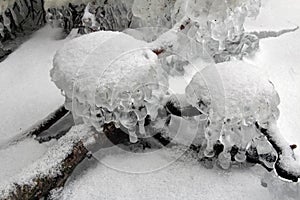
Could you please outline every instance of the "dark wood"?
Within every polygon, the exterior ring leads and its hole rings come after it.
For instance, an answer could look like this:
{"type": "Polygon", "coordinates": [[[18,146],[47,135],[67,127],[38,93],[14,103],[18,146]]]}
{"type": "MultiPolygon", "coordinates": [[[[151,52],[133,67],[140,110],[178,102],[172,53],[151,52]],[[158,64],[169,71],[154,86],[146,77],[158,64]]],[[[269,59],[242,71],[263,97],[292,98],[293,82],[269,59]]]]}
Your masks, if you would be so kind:
{"type": "Polygon", "coordinates": [[[48,129],[53,125],[59,120],[70,113],[66,108],[62,105],[55,111],[49,115],[44,119],[41,121],[30,130],[26,132],[26,135],[29,136],[39,136],[42,132],[47,130],[48,129]]]}

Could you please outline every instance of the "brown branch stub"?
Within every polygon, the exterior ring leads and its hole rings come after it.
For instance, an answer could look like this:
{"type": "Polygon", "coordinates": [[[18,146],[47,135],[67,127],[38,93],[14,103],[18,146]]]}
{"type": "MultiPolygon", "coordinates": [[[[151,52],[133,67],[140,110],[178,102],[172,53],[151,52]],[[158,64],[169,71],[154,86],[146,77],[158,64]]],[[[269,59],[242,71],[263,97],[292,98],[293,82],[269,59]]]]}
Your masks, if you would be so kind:
{"type": "Polygon", "coordinates": [[[162,49],[154,49],[153,52],[158,56],[164,52],[166,50],[162,49]]]}

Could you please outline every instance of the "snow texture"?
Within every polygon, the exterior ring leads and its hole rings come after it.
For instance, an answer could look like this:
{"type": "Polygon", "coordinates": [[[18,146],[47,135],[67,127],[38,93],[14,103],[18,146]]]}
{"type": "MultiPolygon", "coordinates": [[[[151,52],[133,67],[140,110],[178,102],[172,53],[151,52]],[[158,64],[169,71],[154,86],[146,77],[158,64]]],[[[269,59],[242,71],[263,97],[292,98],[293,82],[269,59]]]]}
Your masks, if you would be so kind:
{"type": "Polygon", "coordinates": [[[23,169],[31,164],[45,153],[47,149],[47,145],[43,144],[39,144],[38,142],[31,139],[26,139],[26,140],[18,142],[18,143],[10,146],[4,149],[0,149],[0,177],[1,177],[0,181],[0,185],[3,185],[8,184],[12,181],[11,179],[17,174],[21,173],[23,169]]]}
{"type": "Polygon", "coordinates": [[[32,38],[23,44],[12,54],[5,60],[0,63],[0,108],[1,112],[0,141],[0,146],[2,146],[12,139],[16,137],[26,130],[38,121],[39,121],[63,104],[63,99],[60,93],[55,86],[50,80],[49,75],[49,71],[52,66],[52,59],[57,49],[59,49],[66,40],[56,40],[55,38],[58,34],[57,30],[54,30],[47,26],[33,34],[32,38]]]}
{"type": "MultiPolygon", "coordinates": [[[[272,109],[276,109],[280,102],[279,97],[272,83],[260,71],[256,66],[240,61],[232,61],[215,65],[217,71],[208,68],[196,74],[186,90],[186,94],[191,104],[201,110],[198,103],[203,100],[206,113],[208,113],[211,108],[215,115],[219,115],[226,120],[229,119],[240,118],[253,117],[258,121],[264,115],[268,116],[274,114],[272,109]],[[214,79],[219,77],[221,79],[210,82],[214,79]],[[216,84],[219,80],[222,84],[216,84]],[[222,88],[215,88],[220,86],[222,88]]],[[[211,66],[212,69],[215,66],[211,66]]]]}
{"type": "Polygon", "coordinates": [[[195,199],[220,199],[229,200],[233,199],[244,200],[258,200],[264,197],[264,200],[272,200],[266,188],[261,187],[259,177],[262,172],[262,168],[256,167],[250,170],[240,169],[235,169],[229,172],[221,171],[214,169],[209,170],[202,167],[196,162],[192,162],[183,158],[171,164],[160,170],[149,173],[136,174],[119,171],[114,168],[122,167],[135,168],[144,168],[153,165],[153,162],[164,160],[173,156],[175,153],[157,154],[149,160],[134,156],[113,153],[111,155],[107,155],[103,158],[103,162],[98,164],[87,171],[83,172],[82,176],[69,183],[64,189],[61,194],[57,194],[56,198],[63,200],[89,199],[93,200],[100,199],[143,199],[147,200],[154,199],[186,199],[190,200],[195,199]],[[112,168],[107,164],[114,164],[112,168]]]}
{"type": "MultiPolygon", "coordinates": [[[[279,105],[280,113],[280,117],[278,121],[278,126],[285,138],[292,144],[300,144],[300,139],[298,131],[300,128],[299,118],[300,108],[299,101],[300,97],[299,93],[300,77],[300,71],[299,67],[300,60],[299,56],[300,46],[300,32],[299,29],[294,32],[282,36],[277,38],[268,38],[260,41],[260,51],[256,53],[254,57],[247,58],[246,61],[256,65],[260,68],[260,71],[268,76],[274,85],[279,94],[282,103],[279,105]]],[[[299,25],[300,19],[299,11],[300,7],[300,4],[292,0],[290,0],[283,2],[266,0],[263,5],[262,14],[263,17],[258,17],[257,22],[253,24],[251,21],[251,31],[256,30],[266,30],[266,28],[273,30],[283,29],[299,25]]],[[[300,149],[296,149],[297,155],[300,156],[300,149]]]]}
{"type": "MultiPolygon", "coordinates": [[[[142,175],[137,178],[119,173],[100,165],[93,169],[88,170],[83,176],[66,188],[65,199],[82,199],[87,197],[91,199],[99,197],[108,198],[128,197],[140,199],[141,197],[166,198],[176,195],[180,197],[180,193],[185,194],[193,199],[201,197],[207,199],[226,198],[228,194],[229,199],[261,199],[276,199],[279,195],[271,198],[266,190],[259,186],[259,181],[255,174],[259,171],[256,167],[253,171],[240,170],[225,173],[213,170],[207,170],[198,166],[184,164],[177,170],[164,169],[156,176],[150,174],[146,177],[142,175]],[[183,174],[181,178],[173,174],[183,174]],[[188,180],[182,180],[184,176],[188,180]],[[119,181],[121,176],[123,181],[119,181]]],[[[29,41],[9,58],[11,64],[7,65],[0,64],[0,85],[6,88],[1,88],[1,98],[0,110],[5,118],[1,118],[1,139],[5,140],[17,134],[21,124],[25,128],[49,113],[61,103],[62,99],[57,91],[49,82],[47,78],[51,60],[55,48],[59,47],[63,41],[54,41],[50,35],[54,32],[47,27],[39,32],[29,41]],[[42,60],[38,56],[42,51],[44,55],[42,60]],[[35,48],[37,52],[33,56],[31,53],[35,48]],[[40,94],[42,85],[46,89],[40,94]],[[40,67],[36,70],[37,66],[49,66],[44,68],[40,67]],[[6,129],[14,130],[16,131],[2,131],[6,129]],[[28,73],[34,69],[35,73],[28,73]],[[19,99],[23,100],[21,106],[19,99]],[[40,64],[36,65],[38,59],[40,64]],[[43,80],[37,77],[44,77],[43,80]],[[12,60],[19,63],[15,64],[12,60]],[[36,106],[40,109],[35,110],[36,106]],[[35,62],[31,63],[34,58],[35,62]],[[21,63],[25,64],[24,68],[21,63]],[[18,77],[14,78],[17,73],[18,77]]],[[[298,54],[300,44],[298,38],[300,38],[299,31],[278,38],[262,39],[260,52],[253,58],[248,58],[247,61],[252,62],[260,67],[261,72],[267,74],[277,89],[281,98],[281,103],[279,107],[281,111],[281,116],[278,123],[280,130],[284,130],[284,137],[291,143],[300,144],[299,129],[299,93],[299,67],[297,67],[300,62],[298,54]]],[[[269,0],[262,9],[262,13],[268,12],[263,19],[258,16],[258,28],[255,24],[250,30],[281,29],[287,23],[299,23],[299,13],[300,5],[293,0],[279,1],[273,1],[269,0]]],[[[287,193],[292,191],[285,188],[292,186],[276,178],[276,185],[273,179],[274,185],[270,186],[271,194],[279,193],[284,197],[280,199],[287,199],[287,193]]],[[[115,155],[110,155],[114,160],[119,158],[115,155]]],[[[298,158],[300,151],[296,149],[298,158]]],[[[124,161],[130,159],[122,157],[124,161]]],[[[136,163],[133,158],[132,165],[136,163]]],[[[293,198],[298,199],[299,195],[293,198]]]]}
{"type": "Polygon", "coordinates": [[[75,145],[82,140],[91,136],[94,132],[89,127],[82,125],[78,126],[74,126],[66,135],[56,142],[49,147],[45,154],[30,165],[22,170],[21,172],[13,176],[10,181],[11,184],[1,185],[0,192],[0,198],[5,198],[11,191],[15,190],[16,185],[26,185],[24,184],[30,185],[37,184],[32,181],[36,178],[40,178],[46,176],[54,177],[61,172],[61,164],[73,150],[74,145],[75,145]]]}

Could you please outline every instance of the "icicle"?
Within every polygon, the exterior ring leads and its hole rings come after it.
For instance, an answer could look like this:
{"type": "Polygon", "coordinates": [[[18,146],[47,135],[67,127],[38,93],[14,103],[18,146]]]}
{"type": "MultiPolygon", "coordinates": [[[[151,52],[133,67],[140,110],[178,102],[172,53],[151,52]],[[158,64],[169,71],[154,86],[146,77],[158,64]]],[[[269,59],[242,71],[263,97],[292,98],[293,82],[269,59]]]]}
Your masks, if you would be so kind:
{"type": "Polygon", "coordinates": [[[111,103],[112,103],[112,90],[110,88],[103,86],[98,86],[97,90],[96,88],[95,98],[95,102],[96,106],[101,107],[105,107],[109,109],[109,110],[113,110],[111,103]]]}
{"type": "Polygon", "coordinates": [[[132,111],[132,102],[130,98],[131,98],[131,92],[129,90],[125,90],[125,91],[120,92],[118,96],[117,102],[121,102],[119,104],[120,110],[124,111],[122,112],[127,112],[132,111]]]}
{"type": "Polygon", "coordinates": [[[18,20],[16,14],[13,9],[13,8],[8,9],[10,10],[12,16],[14,21],[17,26],[19,25],[18,20]]]}
{"type": "Polygon", "coordinates": [[[104,116],[104,122],[108,124],[108,123],[115,122],[116,118],[113,112],[110,111],[106,108],[102,108],[103,118],[104,116]]]}
{"type": "MultiPolygon", "coordinates": [[[[207,146],[204,152],[204,154],[205,156],[210,158],[215,156],[214,147],[214,146],[219,139],[220,139],[220,135],[222,130],[222,125],[223,125],[222,121],[210,121],[208,126],[205,131],[205,137],[207,141],[207,146]]],[[[212,117],[211,119],[213,119],[212,117]]]]}
{"type": "Polygon", "coordinates": [[[224,169],[229,169],[231,166],[231,155],[228,151],[224,152],[224,151],[220,153],[218,157],[218,161],[220,166],[224,169]]]}
{"type": "Polygon", "coordinates": [[[211,36],[209,30],[208,32],[208,28],[207,25],[199,25],[199,27],[196,33],[195,37],[196,41],[201,42],[204,48],[206,41],[208,41],[209,40],[211,36]]]}
{"type": "Polygon", "coordinates": [[[145,106],[142,106],[140,107],[136,109],[135,108],[135,112],[138,118],[139,130],[139,132],[143,135],[147,134],[146,133],[144,125],[145,123],[145,119],[147,115],[147,110],[145,106]]]}
{"type": "Polygon", "coordinates": [[[213,39],[219,42],[219,50],[221,51],[225,50],[225,41],[227,37],[228,33],[227,27],[225,23],[221,21],[214,21],[212,24],[212,30],[211,34],[212,38],[213,39]]]}
{"type": "Polygon", "coordinates": [[[121,112],[120,115],[120,123],[128,130],[129,134],[130,142],[132,143],[136,143],[138,140],[136,133],[136,127],[138,120],[136,115],[135,112],[131,111],[132,112],[121,112]]]}
{"type": "Polygon", "coordinates": [[[67,8],[63,10],[64,17],[70,22],[72,21],[72,13],[69,8],[67,8]]]}
{"type": "Polygon", "coordinates": [[[249,0],[247,4],[246,5],[247,12],[247,16],[251,18],[256,19],[256,18],[258,15],[260,10],[261,4],[261,0],[249,0]]]}
{"type": "Polygon", "coordinates": [[[233,145],[232,141],[231,140],[231,135],[232,137],[231,130],[227,127],[225,126],[222,131],[220,140],[221,142],[224,146],[223,152],[220,153],[218,157],[218,161],[220,166],[224,169],[229,169],[231,166],[231,156],[230,151],[233,145]]]}
{"type": "Polygon", "coordinates": [[[232,20],[235,31],[237,35],[241,35],[243,33],[244,29],[244,23],[247,16],[247,11],[245,7],[238,7],[238,9],[237,7],[233,13],[232,20]]]}
{"type": "Polygon", "coordinates": [[[46,20],[48,24],[50,24],[53,29],[54,26],[54,17],[52,13],[48,12],[47,12],[46,16],[46,20]]]}
{"type": "Polygon", "coordinates": [[[82,22],[85,27],[86,27],[86,31],[89,32],[90,32],[89,29],[90,28],[93,30],[97,30],[98,28],[98,23],[97,23],[95,14],[96,14],[94,10],[95,10],[95,5],[93,5],[90,3],[88,3],[84,11],[84,14],[82,18],[82,22]]]}
{"type": "Polygon", "coordinates": [[[139,131],[141,135],[145,136],[146,135],[145,126],[144,128],[145,124],[145,119],[141,119],[143,120],[138,121],[139,127],[139,131]]]}
{"type": "Polygon", "coordinates": [[[11,27],[10,29],[11,22],[9,18],[7,17],[5,13],[2,14],[3,19],[3,23],[6,28],[7,28],[10,33],[11,31],[11,27]]]}
{"type": "Polygon", "coordinates": [[[60,10],[57,10],[56,17],[58,23],[58,27],[63,28],[65,27],[64,18],[64,16],[60,10]]]}
{"type": "Polygon", "coordinates": [[[19,12],[20,14],[23,18],[23,20],[26,16],[24,10],[24,6],[23,6],[21,1],[23,0],[16,0],[16,3],[19,9],[19,12]]]}
{"type": "Polygon", "coordinates": [[[1,37],[2,37],[6,36],[4,34],[4,27],[3,23],[0,22],[0,33],[1,37]]]}

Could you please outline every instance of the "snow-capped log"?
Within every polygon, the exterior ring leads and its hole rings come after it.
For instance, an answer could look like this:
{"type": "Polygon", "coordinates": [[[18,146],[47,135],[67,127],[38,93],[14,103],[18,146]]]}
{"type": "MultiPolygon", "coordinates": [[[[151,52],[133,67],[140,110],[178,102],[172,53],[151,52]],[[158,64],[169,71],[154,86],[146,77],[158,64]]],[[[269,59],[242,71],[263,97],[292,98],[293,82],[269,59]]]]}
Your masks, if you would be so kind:
{"type": "Polygon", "coordinates": [[[63,187],[68,178],[72,173],[75,168],[86,156],[88,152],[82,141],[94,134],[91,128],[84,126],[75,126],[64,136],[53,145],[48,150],[44,156],[40,158],[31,165],[23,170],[20,174],[12,178],[11,183],[12,184],[1,186],[0,191],[0,199],[39,199],[43,197],[47,197],[52,189],[63,187]]]}
{"type": "MultiPolygon", "coordinates": [[[[128,134],[124,133],[121,129],[116,128],[114,124],[110,123],[111,124],[105,124],[102,133],[97,133],[93,127],[86,125],[81,125],[73,126],[69,132],[52,145],[42,157],[26,168],[19,174],[12,178],[9,185],[0,185],[0,199],[12,200],[17,199],[28,200],[45,198],[49,197],[52,190],[63,188],[68,179],[72,174],[75,168],[86,158],[90,158],[89,150],[97,139],[97,148],[106,148],[110,146],[129,143],[128,134]]],[[[143,145],[148,147],[159,148],[163,145],[167,145],[171,142],[162,137],[160,133],[153,136],[156,139],[149,138],[142,141],[138,146],[143,145]]],[[[132,150],[138,148],[133,145],[132,150]]]]}

